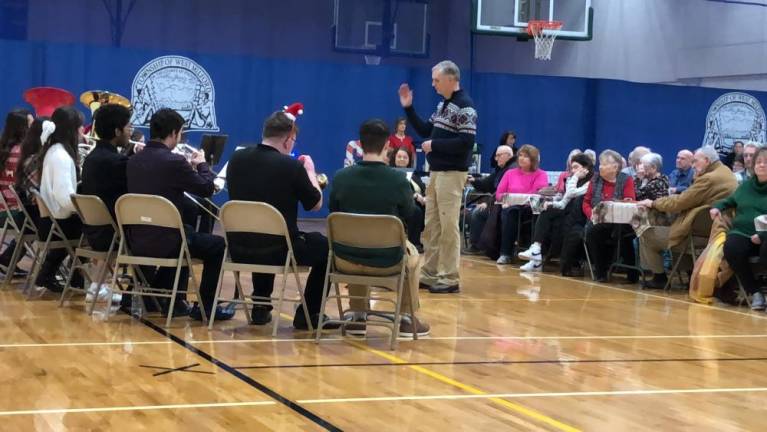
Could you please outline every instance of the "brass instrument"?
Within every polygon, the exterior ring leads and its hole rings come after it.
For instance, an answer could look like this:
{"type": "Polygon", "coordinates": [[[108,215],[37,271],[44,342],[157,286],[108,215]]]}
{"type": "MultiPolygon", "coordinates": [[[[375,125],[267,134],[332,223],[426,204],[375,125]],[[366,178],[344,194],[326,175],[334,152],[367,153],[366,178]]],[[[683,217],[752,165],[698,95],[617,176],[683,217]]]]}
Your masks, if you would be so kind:
{"type": "Polygon", "coordinates": [[[74,95],[67,91],[59,88],[51,87],[36,87],[31,88],[24,92],[23,97],[26,102],[33,106],[37,117],[50,117],[55,110],[62,106],[73,105],[75,101],[74,95]]]}
{"type": "MultiPolygon", "coordinates": [[[[88,108],[94,117],[96,112],[102,105],[109,104],[115,104],[123,106],[132,111],[132,104],[127,98],[119,94],[100,90],[90,90],[81,94],[79,99],[82,104],[88,108]]],[[[95,118],[91,125],[90,132],[84,136],[87,142],[79,145],[81,160],[91,152],[99,138],[95,129],[95,118]]],[[[144,144],[130,140],[129,144],[142,146],[144,144]]]]}

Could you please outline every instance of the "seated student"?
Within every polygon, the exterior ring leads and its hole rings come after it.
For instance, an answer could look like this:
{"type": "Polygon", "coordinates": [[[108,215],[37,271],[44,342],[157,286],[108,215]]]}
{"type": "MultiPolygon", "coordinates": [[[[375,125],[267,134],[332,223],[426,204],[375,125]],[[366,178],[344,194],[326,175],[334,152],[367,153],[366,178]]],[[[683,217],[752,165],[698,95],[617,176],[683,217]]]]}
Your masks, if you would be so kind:
{"type": "MultiPolygon", "coordinates": [[[[545,171],[539,169],[540,153],[536,147],[526,144],[519,149],[517,162],[518,167],[507,171],[499,183],[495,194],[498,201],[502,200],[504,194],[510,193],[533,194],[548,185],[548,177],[545,171]]],[[[500,256],[497,260],[497,264],[510,264],[512,260],[511,255],[517,239],[518,223],[533,216],[529,206],[512,206],[501,210],[501,241],[500,256]]]]}
{"type": "Polygon", "coordinates": [[[735,215],[732,221],[732,226],[727,235],[723,251],[724,257],[737,276],[746,291],[752,296],[751,303],[752,310],[764,310],[767,304],[759,283],[755,278],[748,258],[759,255],[761,264],[767,263],[767,232],[757,233],[754,218],[767,214],[767,148],[760,148],[754,156],[753,167],[753,175],[747,179],[727,198],[716,203],[710,211],[712,219],[716,219],[721,216],[721,212],[730,209],[735,209],[735,215]]]}
{"type": "Polygon", "coordinates": [[[547,207],[539,216],[536,222],[532,244],[529,249],[517,255],[521,259],[530,261],[524,265],[519,269],[526,272],[533,272],[540,271],[543,266],[543,255],[547,253],[550,255],[559,253],[562,245],[563,234],[562,227],[570,207],[575,198],[585,195],[593,173],[593,165],[589,157],[582,153],[574,154],[569,162],[570,171],[565,183],[564,194],[561,198],[550,203],[547,207]]]}
{"type": "Polygon", "coordinates": [[[645,231],[640,238],[640,255],[642,267],[653,271],[654,277],[645,283],[645,288],[660,289],[665,287],[667,280],[664,267],[662,252],[667,249],[676,250],[684,247],[683,243],[692,229],[692,225],[699,212],[704,210],[715,202],[728,196],[737,188],[737,182],[729,169],[720,161],[717,151],[712,147],[703,147],[694,152],[693,165],[696,176],[695,181],[681,193],[655,199],[645,199],[638,204],[664,213],[677,214],[671,227],[656,226],[645,231]]]}
{"type": "MultiPolygon", "coordinates": [[[[415,209],[409,182],[404,175],[386,166],[383,160],[387,144],[388,128],[382,120],[373,119],[362,123],[360,130],[360,141],[364,152],[362,161],[351,167],[345,168],[336,173],[330,195],[329,208],[331,212],[341,212],[386,215],[392,215],[401,218],[404,225],[415,209]]],[[[419,335],[427,335],[430,329],[428,324],[417,319],[411,304],[411,297],[418,309],[418,294],[420,274],[419,255],[413,244],[408,242],[407,254],[408,256],[405,282],[403,286],[402,305],[403,318],[400,328],[400,337],[411,337],[415,331],[419,335]]],[[[350,271],[375,274],[377,267],[350,264],[350,271]]],[[[362,300],[351,299],[351,309],[364,310],[369,308],[362,300]]],[[[350,295],[364,295],[365,287],[349,285],[350,295]]],[[[392,266],[386,263],[389,257],[385,255],[376,258],[382,268],[392,266]]],[[[365,316],[355,316],[355,321],[364,322],[365,316]]]]}
{"type": "MultiPolygon", "coordinates": [[[[495,166],[493,172],[483,178],[477,179],[470,176],[469,181],[476,192],[493,194],[494,195],[497,187],[504,175],[508,170],[516,167],[516,162],[514,162],[514,150],[509,146],[504,144],[498,146],[495,151],[494,158],[495,166]]],[[[480,240],[483,231],[486,225],[490,212],[490,208],[495,202],[494,196],[477,203],[469,217],[470,246],[463,252],[468,255],[477,255],[483,253],[479,248],[480,240]]]]}
{"type": "MultiPolygon", "coordinates": [[[[12,110],[6,117],[5,124],[0,135],[0,190],[8,206],[9,211],[17,225],[23,221],[23,214],[19,209],[19,204],[8,187],[15,184],[15,176],[21,152],[21,144],[27,134],[29,126],[28,117],[29,113],[24,110],[12,110]]],[[[7,268],[10,263],[12,255],[16,248],[16,242],[13,238],[0,256],[0,264],[7,268]]],[[[2,207],[0,215],[0,224],[4,224],[7,214],[2,207]]],[[[11,269],[14,276],[23,276],[27,273],[18,269],[11,269]]]]}
{"type": "MultiPolygon", "coordinates": [[[[425,199],[426,187],[417,172],[411,172],[408,178],[413,194],[413,198],[415,205],[415,210],[406,222],[408,227],[408,240],[420,251],[424,249],[421,243],[421,235],[424,229],[425,215],[425,199]]],[[[396,168],[413,168],[413,155],[407,147],[399,147],[394,152],[389,161],[389,165],[396,168]]]]}
{"type": "MultiPolygon", "coordinates": [[[[264,122],[261,144],[236,151],[230,159],[227,172],[229,197],[234,200],[254,201],[268,203],[280,211],[286,221],[296,259],[299,265],[311,267],[304,293],[312,325],[316,328],[319,316],[326,272],[328,252],[328,239],[318,232],[307,233],[299,231],[297,221],[297,207],[300,202],[305,210],[318,211],[322,206],[322,195],[312,159],[307,156],[302,157],[302,161],[294,160],[290,155],[295,145],[298,129],[294,120],[281,110],[270,115],[264,122]]],[[[278,265],[284,264],[287,251],[284,240],[244,233],[229,234],[230,253],[234,261],[278,265]]],[[[252,273],[253,296],[270,297],[273,291],[274,275],[252,273]]],[[[270,323],[272,306],[255,306],[252,310],[252,322],[257,325],[270,323]]],[[[303,311],[300,306],[294,316],[293,327],[302,330],[309,329],[303,311]]]]}
{"type": "MultiPolygon", "coordinates": [[[[210,170],[202,152],[197,152],[189,162],[184,156],[171,152],[179,143],[185,120],[175,110],[164,108],[154,113],[150,121],[150,142],[127,162],[127,192],[132,193],[156,195],[169,199],[181,213],[185,192],[203,196],[212,196],[215,176],[210,170]]],[[[202,320],[201,307],[205,308],[206,315],[210,317],[225,247],[224,239],[220,236],[195,232],[191,226],[184,226],[191,257],[203,260],[203,269],[199,289],[201,305],[196,304],[190,311],[182,295],[175,301],[173,316],[189,315],[196,320],[202,320]]],[[[177,231],[151,226],[135,226],[126,228],[127,243],[134,254],[162,258],[174,258],[178,256],[181,241],[177,231]]],[[[144,268],[144,274],[153,287],[171,289],[175,275],[175,268],[160,268],[154,273],[144,268]]],[[[234,309],[219,307],[215,312],[215,321],[233,318],[234,309]]],[[[179,282],[179,290],[185,290],[188,282],[188,268],[183,266],[179,282]]]]}
{"type": "MultiPolygon", "coordinates": [[[[115,104],[107,104],[100,107],[94,114],[94,123],[99,140],[94,148],[83,161],[82,169],[81,194],[97,196],[103,201],[114,219],[115,215],[114,206],[118,198],[127,192],[127,164],[129,159],[118,152],[118,148],[127,146],[133,128],[130,122],[131,114],[128,108],[115,104]]],[[[114,233],[111,226],[97,227],[86,226],[83,230],[91,247],[99,251],[106,251],[109,247],[114,233]]]]}
{"type": "MultiPolygon", "coordinates": [[[[617,152],[608,149],[601,153],[599,159],[599,174],[591,182],[584,198],[582,208],[584,214],[589,221],[592,217],[592,209],[603,201],[634,201],[636,197],[633,178],[627,174],[621,171],[622,163],[621,157],[617,152]]],[[[589,222],[586,228],[585,239],[589,249],[594,267],[595,279],[599,282],[607,282],[607,273],[611,264],[613,248],[605,246],[617,240],[620,235],[621,252],[624,262],[631,264],[635,263],[635,255],[632,241],[623,238],[633,231],[630,225],[605,223],[595,225],[589,222]]],[[[639,276],[633,269],[629,274],[629,281],[637,282],[639,276]]]]}
{"type": "MultiPolygon", "coordinates": [[[[52,116],[52,122],[56,128],[43,145],[40,155],[42,162],[39,192],[46,205],[68,239],[78,239],[81,234],[81,224],[70,197],[77,189],[78,143],[82,133],[83,115],[70,105],[56,109],[52,116]]],[[[61,292],[63,288],[55,277],[56,271],[68,254],[65,249],[55,249],[49,251],[34,283],[39,287],[43,287],[55,292],[61,292]]],[[[38,224],[38,234],[41,239],[46,238],[52,227],[52,221],[48,218],[41,218],[38,224]]],[[[82,278],[75,278],[72,282],[73,286],[82,287],[82,278]]]]}

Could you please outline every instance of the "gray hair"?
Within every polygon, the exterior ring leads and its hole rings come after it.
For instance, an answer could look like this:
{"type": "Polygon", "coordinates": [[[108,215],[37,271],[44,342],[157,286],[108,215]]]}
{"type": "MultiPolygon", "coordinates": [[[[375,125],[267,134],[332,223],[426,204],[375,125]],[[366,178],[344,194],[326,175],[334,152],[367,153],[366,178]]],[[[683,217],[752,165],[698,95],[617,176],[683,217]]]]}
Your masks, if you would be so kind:
{"type": "Polygon", "coordinates": [[[638,164],[643,156],[651,152],[649,148],[642,146],[637,146],[629,153],[628,160],[628,164],[632,166],[638,164]]]}
{"type": "Polygon", "coordinates": [[[621,155],[617,152],[613,150],[607,149],[600,153],[599,158],[600,164],[603,159],[611,159],[613,163],[617,163],[619,172],[623,168],[623,164],[621,155]]]}
{"type": "Polygon", "coordinates": [[[712,146],[705,146],[697,149],[695,153],[700,153],[709,160],[710,164],[714,162],[719,161],[719,154],[717,150],[712,146]]]}
{"type": "Polygon", "coordinates": [[[441,74],[451,76],[457,81],[460,81],[460,70],[458,66],[453,62],[449,60],[445,60],[440,62],[431,69],[434,70],[438,70],[441,74]]]}
{"type": "Polygon", "coordinates": [[[640,162],[641,163],[646,166],[653,166],[658,172],[662,172],[663,163],[662,156],[656,153],[651,152],[641,157],[640,162]]]}
{"type": "Polygon", "coordinates": [[[747,148],[751,147],[757,149],[757,150],[763,147],[763,144],[759,142],[753,141],[746,141],[748,142],[744,143],[744,150],[747,148]]]}
{"type": "Polygon", "coordinates": [[[573,157],[578,154],[581,154],[582,152],[581,150],[576,148],[576,149],[571,150],[567,158],[567,166],[566,168],[568,169],[573,157]]]}

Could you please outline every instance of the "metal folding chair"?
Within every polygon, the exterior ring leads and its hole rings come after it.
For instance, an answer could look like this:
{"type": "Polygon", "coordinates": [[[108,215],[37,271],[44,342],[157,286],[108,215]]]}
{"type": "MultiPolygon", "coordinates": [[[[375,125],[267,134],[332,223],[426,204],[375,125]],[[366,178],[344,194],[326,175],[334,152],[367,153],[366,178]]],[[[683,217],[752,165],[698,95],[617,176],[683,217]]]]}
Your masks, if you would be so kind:
{"type": "Polygon", "coordinates": [[[26,248],[36,240],[37,234],[33,224],[28,221],[28,216],[22,205],[21,201],[18,201],[18,197],[11,187],[10,191],[14,195],[17,201],[22,219],[21,225],[18,224],[4,196],[0,192],[0,204],[3,208],[2,212],[5,214],[5,219],[0,236],[0,245],[5,244],[6,236],[15,241],[15,246],[10,261],[7,266],[0,265],[5,274],[3,278],[2,287],[4,290],[12,281],[14,272],[18,263],[21,259],[26,248]]]}
{"type": "MultiPolygon", "coordinates": [[[[691,230],[686,239],[682,243],[683,247],[681,251],[676,252],[677,256],[672,267],[670,275],[664,288],[665,292],[670,290],[672,281],[675,274],[676,274],[681,284],[684,284],[679,267],[684,256],[689,256],[693,265],[708,243],[713,222],[712,221],[709,214],[710,207],[706,207],[699,210],[692,222],[691,230]]],[[[671,249],[673,259],[675,252],[671,249]]]]}
{"type": "MultiPolygon", "coordinates": [[[[343,335],[348,322],[343,320],[344,314],[342,299],[362,298],[368,301],[374,300],[378,303],[386,302],[394,305],[394,311],[367,310],[368,314],[374,312],[379,315],[384,312],[393,314],[393,321],[368,319],[366,325],[382,326],[391,329],[390,349],[395,349],[400,326],[402,297],[407,263],[407,240],[404,228],[399,218],[386,215],[364,215],[345,213],[332,213],[327,220],[327,233],[329,244],[328,268],[326,277],[316,340],[318,344],[323,326],[327,323],[341,323],[343,335]],[[344,267],[343,261],[355,263],[355,258],[372,250],[398,250],[402,257],[390,266],[360,273],[351,273],[343,271],[340,267],[344,267]],[[340,283],[368,286],[365,296],[342,295],[339,287],[340,283]],[[325,303],[332,298],[336,299],[340,320],[324,320],[325,303]],[[393,290],[395,296],[394,300],[387,297],[371,297],[370,286],[383,287],[393,290]],[[354,255],[347,252],[338,253],[340,248],[355,251],[354,255]],[[335,294],[330,294],[330,284],[334,286],[335,294]]],[[[413,332],[413,340],[417,339],[417,332],[413,332]]],[[[415,304],[411,304],[411,308],[415,310],[415,304]]]]}
{"type": "MultiPolygon", "coordinates": [[[[198,286],[195,274],[192,270],[193,262],[188,247],[183,223],[176,207],[168,200],[160,196],[139,194],[126,194],[119,198],[115,205],[115,211],[118,224],[120,241],[115,262],[116,268],[124,265],[133,270],[129,276],[132,282],[132,291],[123,290],[117,283],[118,272],[113,271],[112,282],[113,293],[128,294],[142,297],[169,298],[170,302],[165,326],[169,327],[172,319],[175,302],[178,293],[195,293],[199,300],[198,286]],[[147,226],[167,228],[177,230],[180,236],[180,245],[178,256],[174,258],[160,258],[133,254],[127,244],[125,230],[126,226],[147,226]],[[151,287],[137,276],[142,274],[139,266],[175,268],[175,275],[170,294],[166,288],[151,287]],[[178,290],[180,279],[181,269],[188,266],[193,288],[182,291],[178,290]]],[[[203,321],[207,323],[207,316],[204,306],[200,304],[203,321]]]]}
{"type": "MultiPolygon", "coordinates": [[[[271,305],[273,300],[277,300],[277,313],[274,320],[272,335],[276,336],[280,318],[280,313],[283,302],[300,303],[309,329],[313,330],[299,275],[300,272],[308,272],[311,268],[303,266],[298,266],[288,228],[284,218],[278,210],[267,203],[243,201],[229,201],[221,208],[220,221],[226,238],[226,247],[213,306],[214,311],[219,302],[241,304],[249,321],[248,305],[271,305]],[[284,238],[287,252],[284,265],[267,265],[235,262],[231,257],[229,235],[235,233],[243,233],[279,236],[284,238]],[[250,298],[244,295],[240,280],[240,272],[282,275],[282,282],[275,296],[267,297],[251,296],[250,298]],[[233,299],[221,298],[221,292],[223,285],[223,279],[226,272],[234,273],[237,298],[233,299]],[[299,295],[299,299],[286,299],[285,295],[287,279],[290,274],[294,275],[296,285],[299,295]]],[[[212,329],[214,322],[213,315],[208,324],[208,328],[212,329]]]]}

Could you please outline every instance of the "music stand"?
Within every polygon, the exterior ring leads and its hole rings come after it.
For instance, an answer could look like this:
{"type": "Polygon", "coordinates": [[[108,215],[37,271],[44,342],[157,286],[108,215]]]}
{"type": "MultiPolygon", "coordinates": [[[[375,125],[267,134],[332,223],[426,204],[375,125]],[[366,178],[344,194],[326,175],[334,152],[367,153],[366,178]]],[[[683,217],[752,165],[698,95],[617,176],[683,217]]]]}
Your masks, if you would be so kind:
{"type": "Polygon", "coordinates": [[[205,152],[206,162],[211,166],[217,165],[221,158],[228,136],[224,134],[221,135],[207,134],[202,135],[201,148],[205,152]]]}

